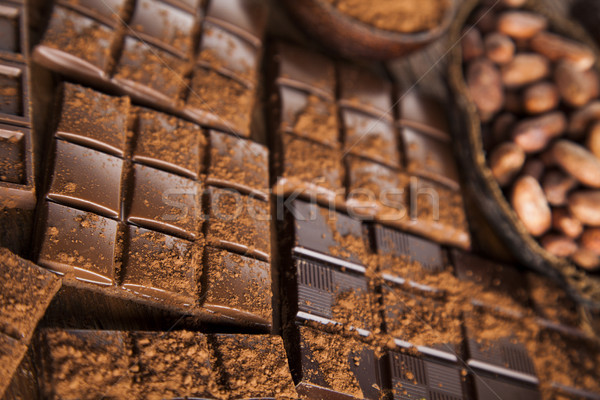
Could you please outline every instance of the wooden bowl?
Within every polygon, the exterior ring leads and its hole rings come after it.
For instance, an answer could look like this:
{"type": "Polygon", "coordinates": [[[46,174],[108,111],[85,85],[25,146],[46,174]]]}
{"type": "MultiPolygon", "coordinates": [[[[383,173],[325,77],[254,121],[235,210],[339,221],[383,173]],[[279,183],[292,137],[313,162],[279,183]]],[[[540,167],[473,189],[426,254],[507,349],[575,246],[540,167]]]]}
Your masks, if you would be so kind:
{"type": "Polygon", "coordinates": [[[458,7],[458,0],[452,0],[444,18],[438,26],[430,30],[413,33],[403,33],[379,29],[342,13],[331,4],[323,0],[284,0],[285,4],[290,13],[307,33],[341,55],[348,58],[365,58],[377,60],[387,60],[399,57],[417,49],[431,42],[446,32],[452,22],[458,7]]]}
{"type": "MultiPolygon", "coordinates": [[[[512,208],[492,174],[488,166],[483,146],[481,124],[477,109],[470,97],[464,77],[461,45],[457,45],[453,48],[449,69],[450,85],[456,100],[453,125],[455,132],[456,152],[467,182],[468,190],[473,196],[480,209],[495,232],[515,258],[526,267],[533,269],[551,278],[562,285],[579,302],[593,309],[600,309],[600,276],[591,274],[576,267],[570,260],[556,257],[545,250],[534,237],[530,235],[512,208]]],[[[545,10],[540,1],[531,0],[523,7],[547,17],[550,23],[551,30],[590,46],[598,56],[596,45],[581,28],[560,16],[554,15],[545,10]]],[[[462,7],[458,10],[456,18],[450,29],[451,43],[460,43],[463,29],[469,17],[479,4],[481,0],[466,0],[462,7]]],[[[600,73],[600,67],[596,64],[596,71],[600,73]]]]}

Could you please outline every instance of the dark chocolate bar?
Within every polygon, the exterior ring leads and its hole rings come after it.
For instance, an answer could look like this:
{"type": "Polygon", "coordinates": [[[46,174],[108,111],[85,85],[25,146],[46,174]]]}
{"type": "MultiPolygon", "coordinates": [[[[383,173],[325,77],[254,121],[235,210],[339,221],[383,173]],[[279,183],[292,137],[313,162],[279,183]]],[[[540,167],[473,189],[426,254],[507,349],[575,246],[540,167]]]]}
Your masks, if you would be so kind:
{"type": "Polygon", "coordinates": [[[74,279],[106,286],[104,296],[132,300],[204,319],[246,323],[265,326],[271,324],[270,272],[270,214],[265,188],[268,180],[267,153],[263,146],[211,130],[210,138],[201,127],[181,119],[148,109],[132,107],[129,97],[113,97],[74,84],[64,83],[55,135],[52,141],[45,200],[38,208],[38,225],[36,258],[39,264],[74,279]],[[205,177],[212,185],[204,193],[205,177]],[[216,248],[205,249],[205,233],[207,242],[216,248]],[[204,212],[203,199],[205,194],[207,208],[204,212]]]}
{"type": "Polygon", "coordinates": [[[493,400],[498,398],[499,395],[502,398],[508,398],[518,400],[537,400],[542,399],[541,394],[536,386],[534,385],[496,375],[477,372],[472,374],[472,381],[474,394],[474,398],[478,400],[493,400]]]}
{"type": "Polygon", "coordinates": [[[275,184],[276,193],[283,196],[310,198],[343,209],[347,208],[357,215],[374,219],[383,224],[398,227],[433,239],[439,242],[468,247],[470,242],[455,162],[452,155],[446,117],[439,105],[422,96],[409,96],[400,108],[409,124],[396,118],[393,84],[375,71],[343,63],[338,65],[321,55],[290,45],[279,43],[274,46],[274,60],[270,69],[272,104],[269,117],[271,140],[274,151],[274,168],[278,178],[275,184]]]}
{"type": "Polygon", "coordinates": [[[27,348],[39,321],[42,317],[61,284],[59,279],[53,274],[25,260],[18,257],[5,249],[0,249],[0,282],[3,289],[0,295],[0,361],[2,362],[0,370],[0,397],[4,393],[27,350],[27,348]]]}
{"type": "Polygon", "coordinates": [[[112,0],[108,2],[97,0],[60,0],[53,7],[48,27],[40,44],[34,49],[33,58],[43,66],[59,73],[112,92],[130,96],[138,103],[151,106],[194,121],[198,123],[248,137],[257,89],[257,74],[259,70],[267,7],[261,2],[229,1],[227,7],[210,3],[206,7],[196,0],[112,0]]]}
{"type": "Polygon", "coordinates": [[[458,400],[466,397],[461,378],[461,370],[457,365],[427,358],[420,358],[391,350],[386,357],[390,375],[391,390],[394,399],[437,399],[458,400]]]}
{"type": "Polygon", "coordinates": [[[295,354],[290,355],[292,372],[295,376],[298,383],[296,387],[299,394],[310,398],[331,399],[379,399],[382,394],[383,382],[381,359],[375,353],[375,349],[371,346],[354,339],[325,333],[304,327],[299,327],[300,345],[294,349],[295,354]]]}
{"type": "Polygon", "coordinates": [[[104,396],[138,398],[219,398],[296,397],[281,338],[267,335],[208,335],[186,331],[160,332],[73,330],[48,330],[41,331],[38,339],[40,379],[44,398],[92,398],[104,396]]]}

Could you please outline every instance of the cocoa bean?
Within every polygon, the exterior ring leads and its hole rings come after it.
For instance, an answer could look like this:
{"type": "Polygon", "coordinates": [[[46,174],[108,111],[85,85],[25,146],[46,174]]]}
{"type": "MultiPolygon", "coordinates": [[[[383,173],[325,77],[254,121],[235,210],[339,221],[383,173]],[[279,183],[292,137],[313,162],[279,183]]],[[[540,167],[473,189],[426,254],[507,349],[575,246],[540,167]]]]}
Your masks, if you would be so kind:
{"type": "Polygon", "coordinates": [[[512,135],[513,141],[521,147],[525,152],[530,153],[538,152],[544,149],[552,139],[562,134],[566,128],[567,121],[563,112],[553,112],[539,117],[532,118],[524,120],[518,123],[513,130],[512,135]]]}
{"type": "Polygon", "coordinates": [[[560,62],[556,67],[554,74],[554,79],[560,95],[563,100],[569,105],[576,107],[581,107],[585,105],[591,100],[598,91],[598,81],[596,77],[584,71],[579,70],[570,63],[566,62],[560,62]]]}
{"type": "Polygon", "coordinates": [[[464,32],[461,41],[463,61],[469,61],[478,58],[484,55],[484,46],[482,37],[480,31],[475,27],[467,27],[464,32]]]}
{"type": "Polygon", "coordinates": [[[478,59],[470,63],[467,73],[467,83],[472,98],[477,107],[481,112],[489,114],[495,113],[501,109],[504,101],[504,93],[501,81],[500,73],[496,67],[491,61],[484,59],[478,59]]]}
{"type": "Polygon", "coordinates": [[[512,61],[502,66],[502,82],[509,88],[517,88],[536,82],[550,75],[550,63],[546,58],[538,54],[532,53],[522,53],[516,55],[512,61]]]}
{"type": "Polygon", "coordinates": [[[589,47],[559,35],[544,31],[538,33],[531,39],[530,44],[531,48],[536,52],[545,56],[552,61],[558,61],[563,60],[568,62],[576,68],[581,71],[587,70],[592,67],[595,61],[595,57],[593,52],[589,47]]]}
{"type": "Polygon", "coordinates": [[[563,208],[556,208],[552,210],[552,225],[555,230],[570,238],[575,239],[581,235],[583,231],[583,224],[579,220],[575,218],[569,213],[567,209],[563,208]]]}
{"type": "Polygon", "coordinates": [[[586,190],[572,192],[568,199],[568,204],[569,210],[573,216],[579,220],[585,225],[595,227],[600,227],[600,191],[586,190]]]}
{"type": "Polygon", "coordinates": [[[556,108],[560,101],[558,89],[554,83],[548,82],[541,82],[532,85],[526,89],[523,94],[523,106],[526,111],[531,114],[538,114],[548,112],[556,108]]]}
{"type": "Polygon", "coordinates": [[[527,39],[531,38],[539,32],[547,28],[548,22],[546,18],[538,14],[526,11],[506,11],[498,17],[497,27],[498,31],[511,37],[521,39],[527,39]]]}
{"type": "Polygon", "coordinates": [[[572,113],[569,124],[568,131],[568,136],[574,140],[581,139],[590,125],[595,120],[600,120],[600,101],[594,101],[579,109],[572,113]]]}
{"type": "Polygon", "coordinates": [[[523,166],[525,159],[525,154],[523,150],[513,142],[505,142],[496,147],[491,153],[489,159],[490,166],[492,173],[500,186],[505,186],[511,183],[523,166]]]}
{"type": "Polygon", "coordinates": [[[492,127],[492,133],[494,145],[501,143],[507,140],[510,136],[511,131],[513,126],[516,121],[515,115],[510,113],[503,113],[498,116],[495,120],[492,127]]]}
{"type": "Polygon", "coordinates": [[[596,158],[600,159],[600,121],[595,121],[592,125],[589,131],[587,142],[587,147],[596,158]]]}
{"type": "Polygon", "coordinates": [[[570,257],[575,263],[579,267],[588,271],[596,271],[600,266],[600,257],[592,251],[586,249],[580,248],[570,257]]]}
{"type": "Polygon", "coordinates": [[[543,248],[550,253],[558,257],[568,257],[576,252],[578,249],[577,243],[572,239],[561,235],[550,234],[543,237],[540,242],[543,248]]]}
{"type": "Polygon", "coordinates": [[[488,59],[498,64],[505,64],[511,61],[515,54],[515,43],[507,36],[503,34],[495,32],[487,35],[484,40],[485,53],[488,59]]]}
{"type": "Polygon", "coordinates": [[[595,253],[595,254],[600,256],[600,228],[587,228],[583,233],[580,240],[582,247],[595,253]]]}
{"type": "Polygon", "coordinates": [[[600,160],[584,147],[567,140],[559,140],[552,148],[552,154],[558,165],[565,171],[583,184],[595,188],[600,188],[600,160]]]}
{"type": "Polygon", "coordinates": [[[529,176],[521,176],[515,183],[511,198],[511,204],[517,215],[523,223],[528,232],[535,236],[540,236],[546,232],[551,226],[551,211],[542,189],[538,181],[529,176]]]}
{"type": "Polygon", "coordinates": [[[525,163],[522,170],[522,175],[526,175],[530,176],[539,181],[544,173],[545,167],[544,163],[540,159],[530,158],[525,163]]]}
{"type": "Polygon", "coordinates": [[[553,170],[548,172],[547,172],[542,181],[542,186],[547,199],[550,205],[555,206],[564,206],[567,202],[568,193],[577,186],[578,183],[576,179],[569,175],[559,170],[553,170]]]}

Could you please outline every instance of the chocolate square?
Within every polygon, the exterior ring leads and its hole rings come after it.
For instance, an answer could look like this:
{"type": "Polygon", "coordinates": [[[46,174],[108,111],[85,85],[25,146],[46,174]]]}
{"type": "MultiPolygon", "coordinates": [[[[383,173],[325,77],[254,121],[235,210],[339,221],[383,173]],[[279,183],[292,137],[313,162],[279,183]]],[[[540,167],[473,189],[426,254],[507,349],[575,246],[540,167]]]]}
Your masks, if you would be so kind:
{"type": "Polygon", "coordinates": [[[210,134],[211,151],[210,156],[210,163],[207,178],[207,184],[222,186],[242,191],[242,192],[255,194],[264,200],[268,200],[269,175],[268,166],[268,149],[263,145],[212,130],[210,134]]]}
{"type": "Polygon", "coordinates": [[[203,280],[208,285],[204,288],[203,307],[239,320],[270,324],[272,320],[271,277],[269,263],[261,261],[224,250],[208,247],[205,258],[207,263],[205,267],[206,275],[203,280]]]}
{"type": "Polygon", "coordinates": [[[390,82],[383,78],[367,70],[347,64],[343,64],[340,68],[339,76],[340,92],[340,106],[352,108],[368,113],[378,118],[383,118],[389,120],[393,120],[392,96],[392,87],[390,82]]]}
{"type": "Polygon", "coordinates": [[[394,399],[431,399],[458,400],[466,398],[466,394],[463,390],[459,367],[453,364],[431,359],[425,359],[394,351],[390,351],[387,356],[388,367],[391,373],[392,394],[394,399]]]}
{"type": "Polygon", "coordinates": [[[248,84],[254,86],[257,82],[257,74],[260,61],[259,56],[259,52],[255,46],[247,41],[207,20],[203,25],[203,30],[199,53],[199,62],[207,66],[226,74],[230,74],[238,78],[243,80],[248,84]]]}
{"type": "Polygon", "coordinates": [[[410,126],[418,130],[438,135],[447,134],[449,130],[447,114],[443,105],[431,97],[424,94],[420,91],[413,88],[400,95],[399,108],[399,117],[400,124],[410,126]]]}
{"type": "Polygon", "coordinates": [[[187,306],[196,305],[199,292],[199,284],[202,271],[202,246],[189,241],[130,225],[127,243],[127,252],[124,263],[123,287],[144,296],[148,296],[169,303],[182,304],[187,306]]]}
{"type": "Polygon", "coordinates": [[[346,152],[350,152],[385,164],[394,167],[400,167],[400,159],[398,145],[396,138],[396,133],[393,124],[387,120],[373,117],[368,114],[353,110],[344,109],[341,113],[344,126],[344,147],[346,152]]]}
{"type": "Polygon", "coordinates": [[[226,131],[238,136],[250,137],[250,126],[254,104],[254,98],[255,92],[236,80],[221,74],[214,70],[197,66],[193,73],[190,92],[186,104],[189,112],[195,120],[200,122],[226,131]]]}
{"type": "Polygon", "coordinates": [[[44,35],[39,51],[43,52],[46,58],[57,58],[55,62],[69,64],[73,58],[77,58],[77,67],[70,68],[77,68],[81,74],[90,74],[97,77],[103,77],[111,62],[110,52],[114,41],[118,39],[114,29],[91,18],[57,5],[53,10],[49,25],[44,35]]]}
{"type": "Polygon", "coordinates": [[[191,14],[196,14],[201,11],[201,7],[204,2],[203,0],[163,0],[163,2],[170,4],[181,9],[182,10],[186,11],[191,14]]]}
{"type": "Polygon", "coordinates": [[[113,97],[85,87],[68,83],[64,83],[62,106],[56,136],[80,144],[121,157],[125,154],[128,126],[128,118],[130,110],[130,101],[128,97],[113,97]]]}
{"type": "Polygon", "coordinates": [[[265,261],[270,261],[270,216],[268,203],[232,190],[209,187],[208,191],[209,201],[207,239],[208,243],[221,248],[258,258],[265,261]]]}
{"type": "Polygon", "coordinates": [[[26,184],[26,164],[25,160],[26,144],[26,133],[13,128],[8,130],[5,126],[0,124],[0,181],[18,184],[26,184]]]}
{"type": "Polygon", "coordinates": [[[307,185],[306,186],[334,192],[343,191],[344,170],[342,163],[342,154],[340,150],[336,149],[298,137],[292,134],[283,133],[281,137],[282,142],[281,167],[280,176],[284,178],[298,182],[297,186],[307,185]]]}
{"type": "Polygon", "coordinates": [[[133,160],[144,164],[188,177],[192,179],[197,179],[202,171],[202,162],[206,148],[206,140],[200,126],[194,124],[175,117],[148,109],[139,109],[138,116],[138,134],[135,148],[133,152],[133,160]]]}
{"type": "Polygon", "coordinates": [[[2,38],[0,41],[0,53],[5,52],[15,54],[22,53],[24,50],[24,32],[22,29],[24,25],[23,22],[24,17],[23,8],[13,3],[9,3],[4,1],[0,1],[0,37],[2,38]]]}
{"type": "Polygon", "coordinates": [[[124,43],[124,47],[119,61],[117,65],[114,80],[117,84],[125,85],[132,95],[144,102],[157,102],[171,107],[180,97],[183,89],[186,85],[186,65],[180,58],[149,43],[143,42],[131,36],[127,36],[124,43]]]}
{"type": "Polygon", "coordinates": [[[138,32],[142,39],[162,48],[183,58],[187,55],[191,48],[193,31],[195,21],[194,16],[170,5],[160,0],[138,0],[131,20],[128,25],[138,32]]]}
{"type": "Polygon", "coordinates": [[[201,183],[166,172],[134,163],[133,170],[133,191],[127,221],[144,227],[191,240],[199,236],[201,225],[201,183]]]}
{"type": "Polygon", "coordinates": [[[342,270],[329,264],[311,259],[294,257],[295,271],[297,278],[297,287],[290,287],[289,291],[297,292],[298,302],[295,306],[295,318],[302,320],[311,320],[311,316],[322,317],[348,327],[370,330],[374,328],[374,319],[375,311],[372,307],[367,278],[360,273],[348,269],[342,270]]]}
{"type": "Polygon", "coordinates": [[[73,9],[80,13],[101,21],[105,24],[116,28],[119,24],[124,22],[122,18],[125,18],[126,6],[127,0],[57,0],[57,3],[63,6],[73,9]]]}
{"type": "Polygon", "coordinates": [[[386,221],[390,223],[404,220],[408,217],[409,176],[400,171],[369,160],[353,156],[346,157],[348,169],[348,181],[347,204],[354,212],[371,216],[376,216],[378,221],[386,221]]]}
{"type": "Polygon", "coordinates": [[[474,391],[477,399],[482,400],[497,400],[499,395],[503,398],[508,398],[518,400],[538,400],[542,399],[539,389],[534,385],[525,383],[515,380],[487,374],[473,373],[474,391]]]}
{"type": "Polygon", "coordinates": [[[339,148],[339,132],[336,103],[331,100],[326,100],[314,94],[283,85],[279,86],[279,102],[278,107],[280,107],[281,129],[286,132],[296,133],[295,134],[332,147],[339,148]]]}
{"type": "Polygon", "coordinates": [[[27,71],[25,65],[19,63],[2,60],[0,58],[0,121],[19,124],[28,123],[29,117],[29,97],[27,87],[27,71]]]}
{"type": "Polygon", "coordinates": [[[455,189],[459,189],[459,179],[450,141],[446,140],[423,133],[408,127],[403,127],[401,130],[406,157],[407,166],[407,170],[411,173],[430,179],[437,181],[455,189]]]}
{"type": "Polygon", "coordinates": [[[61,140],[56,140],[54,159],[50,180],[50,187],[46,197],[60,203],[116,219],[120,215],[121,197],[121,178],[123,166],[123,161],[119,158],[61,140]]]}
{"type": "Polygon", "coordinates": [[[18,368],[24,355],[27,351],[28,347],[27,344],[21,342],[1,332],[0,333],[0,396],[4,397],[5,391],[11,382],[13,375],[18,368]]]}
{"type": "Polygon", "coordinates": [[[294,245],[317,253],[315,257],[320,253],[328,257],[358,264],[363,264],[367,249],[363,234],[361,221],[330,209],[320,207],[313,203],[296,200],[291,203],[288,211],[294,231],[294,245]]]}
{"type": "Polygon", "coordinates": [[[47,201],[42,210],[43,214],[40,220],[42,228],[39,240],[39,252],[37,263],[61,274],[69,274],[80,280],[98,284],[109,285],[113,283],[115,278],[115,246],[117,238],[117,222],[94,214],[67,207],[47,201]]]}
{"type": "Polygon", "coordinates": [[[265,32],[267,23],[268,9],[266,4],[260,0],[221,0],[219,1],[210,1],[206,13],[206,19],[212,22],[220,25],[234,33],[243,36],[248,40],[254,42],[255,46],[259,47],[265,32]]]}
{"type": "Polygon", "coordinates": [[[335,76],[335,66],[331,60],[317,53],[308,51],[299,47],[289,45],[282,43],[277,44],[276,59],[278,63],[277,82],[311,92],[313,94],[334,100],[335,96],[336,77],[335,76]]]}

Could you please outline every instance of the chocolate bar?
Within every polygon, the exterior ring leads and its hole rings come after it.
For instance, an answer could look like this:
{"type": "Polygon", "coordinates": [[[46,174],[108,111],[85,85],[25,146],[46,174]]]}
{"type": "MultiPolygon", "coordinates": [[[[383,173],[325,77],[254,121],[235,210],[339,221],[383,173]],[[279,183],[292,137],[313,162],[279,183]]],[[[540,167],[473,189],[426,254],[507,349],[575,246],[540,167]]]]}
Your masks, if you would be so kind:
{"type": "Polygon", "coordinates": [[[38,324],[61,284],[60,280],[51,273],[27,261],[16,256],[6,249],[0,249],[0,278],[3,289],[0,295],[0,360],[2,364],[0,371],[0,397],[4,393],[27,350],[30,341],[38,324]]]}
{"type": "Polygon", "coordinates": [[[207,335],[186,331],[162,332],[147,332],[60,330],[45,330],[40,333],[37,344],[40,351],[40,378],[44,398],[88,398],[100,396],[159,398],[246,398],[255,397],[296,396],[281,339],[277,337],[264,335],[207,335]],[[235,376],[230,375],[235,370],[235,376]]]}
{"type": "Polygon", "coordinates": [[[287,343],[289,354],[292,373],[297,383],[296,389],[300,395],[312,398],[331,399],[354,399],[358,398],[379,399],[382,394],[383,384],[383,378],[381,368],[381,359],[377,356],[373,347],[355,339],[324,333],[305,327],[299,327],[299,344],[290,349],[287,343]]]}
{"type": "Polygon", "coordinates": [[[76,1],[60,0],[53,7],[47,29],[40,44],[34,49],[33,58],[46,68],[107,91],[129,96],[135,101],[194,121],[200,124],[248,137],[257,89],[257,74],[259,70],[267,8],[263,3],[255,1],[248,2],[230,1],[227,7],[211,4],[202,7],[199,1],[145,0],[115,0],[108,3],[97,0],[86,0],[85,4],[76,1]]]}
{"type": "Polygon", "coordinates": [[[389,368],[391,391],[394,399],[420,398],[427,399],[459,399],[466,398],[466,393],[463,387],[461,376],[461,369],[456,365],[429,358],[420,358],[396,351],[389,351],[385,361],[389,368]]]}
{"type": "Polygon", "coordinates": [[[315,199],[323,205],[333,204],[337,209],[348,209],[356,215],[431,238],[437,241],[465,247],[470,243],[460,190],[458,174],[452,154],[446,117],[439,106],[426,97],[411,95],[399,101],[399,111],[395,109],[393,85],[384,77],[374,71],[343,63],[337,64],[321,55],[283,43],[274,45],[274,61],[270,67],[272,110],[269,116],[271,141],[274,152],[274,167],[278,178],[274,185],[277,195],[315,199]]]}
{"type": "Polygon", "coordinates": [[[69,285],[73,286],[73,279],[105,286],[100,292],[109,297],[136,301],[207,320],[217,319],[262,325],[271,323],[270,286],[270,212],[264,187],[268,178],[266,149],[260,145],[215,131],[208,133],[193,123],[152,110],[131,106],[131,98],[109,96],[81,86],[65,83],[59,100],[56,127],[50,149],[45,200],[39,205],[36,259],[39,264],[69,277],[69,285]],[[252,171],[261,172],[252,180],[246,178],[252,171]],[[217,272],[217,259],[224,263],[217,272]],[[205,249],[205,239],[213,247],[205,249]],[[217,186],[205,186],[205,181],[217,186]],[[261,301],[249,301],[252,296],[261,301]]]}

